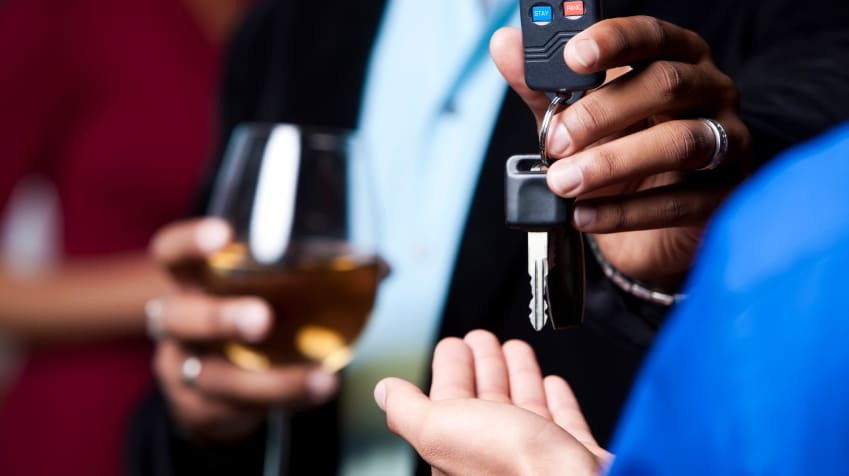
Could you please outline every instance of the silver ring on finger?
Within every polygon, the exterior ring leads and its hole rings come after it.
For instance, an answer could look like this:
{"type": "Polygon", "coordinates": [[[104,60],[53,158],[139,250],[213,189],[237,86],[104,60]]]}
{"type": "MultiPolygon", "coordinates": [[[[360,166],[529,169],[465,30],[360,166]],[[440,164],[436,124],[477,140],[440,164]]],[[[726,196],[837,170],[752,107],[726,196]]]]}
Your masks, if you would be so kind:
{"type": "Polygon", "coordinates": [[[181,377],[185,385],[189,387],[194,387],[202,371],[202,362],[197,356],[188,356],[181,365],[181,377]]]}
{"type": "Polygon", "coordinates": [[[701,167],[696,171],[707,171],[716,169],[718,167],[724,162],[728,155],[729,144],[727,132],[723,126],[716,120],[708,118],[701,118],[700,120],[707,124],[713,134],[715,141],[715,149],[710,159],[705,166],[701,167]]]}
{"type": "Polygon", "coordinates": [[[149,338],[154,341],[158,341],[163,335],[163,317],[165,304],[162,298],[155,298],[147,301],[144,306],[145,323],[146,327],[146,332],[149,338]]]}

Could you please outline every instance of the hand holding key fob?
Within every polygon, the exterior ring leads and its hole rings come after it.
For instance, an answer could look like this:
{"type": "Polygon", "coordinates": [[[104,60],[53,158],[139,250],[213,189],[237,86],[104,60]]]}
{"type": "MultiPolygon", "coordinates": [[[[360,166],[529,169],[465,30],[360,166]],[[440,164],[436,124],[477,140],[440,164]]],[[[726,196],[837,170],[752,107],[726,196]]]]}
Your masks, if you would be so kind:
{"type": "Polygon", "coordinates": [[[572,38],[601,19],[601,4],[599,0],[574,1],[540,0],[520,0],[520,7],[523,43],[525,56],[525,81],[531,89],[553,93],[582,92],[600,86],[604,80],[604,72],[587,75],[577,74],[567,66],[563,54],[566,43],[572,38]]]}
{"type": "Polygon", "coordinates": [[[540,331],[549,320],[555,329],[579,326],[583,319],[585,296],[585,266],[582,234],[570,225],[573,201],[555,195],[547,188],[546,171],[550,161],[546,151],[546,136],[553,117],[566,105],[578,99],[588,90],[600,86],[604,80],[603,72],[587,75],[577,74],[567,66],[564,57],[564,48],[568,41],[601,18],[600,0],[578,1],[558,1],[520,0],[526,83],[531,89],[548,92],[553,99],[540,128],[540,156],[512,156],[507,163],[505,186],[505,201],[506,222],[509,227],[528,232],[528,272],[531,283],[530,320],[535,330],[540,331]]]}

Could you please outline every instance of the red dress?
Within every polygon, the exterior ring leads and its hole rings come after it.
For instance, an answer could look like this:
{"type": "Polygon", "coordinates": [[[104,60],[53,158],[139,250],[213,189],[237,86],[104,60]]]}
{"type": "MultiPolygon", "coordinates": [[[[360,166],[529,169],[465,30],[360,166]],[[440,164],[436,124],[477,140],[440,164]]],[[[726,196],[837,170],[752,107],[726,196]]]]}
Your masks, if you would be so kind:
{"type": "MultiPolygon", "coordinates": [[[[148,0],[136,2],[109,0],[8,0],[0,3],[0,210],[4,206],[17,179],[32,172],[46,174],[56,185],[62,209],[64,257],[84,258],[145,249],[153,232],[165,223],[186,216],[209,149],[214,121],[212,115],[218,75],[219,51],[205,36],[179,0],[148,0]]],[[[151,383],[151,347],[141,336],[138,340],[79,345],[30,352],[22,372],[0,408],[0,474],[7,476],[112,476],[119,475],[125,427],[132,410],[151,383]]]]}

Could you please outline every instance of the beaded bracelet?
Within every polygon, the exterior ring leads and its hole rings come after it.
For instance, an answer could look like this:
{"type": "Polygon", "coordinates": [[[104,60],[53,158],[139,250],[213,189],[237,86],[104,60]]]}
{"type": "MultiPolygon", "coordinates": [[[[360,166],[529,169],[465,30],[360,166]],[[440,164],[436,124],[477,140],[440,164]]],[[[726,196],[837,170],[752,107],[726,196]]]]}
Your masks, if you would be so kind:
{"type": "Polygon", "coordinates": [[[686,294],[672,294],[653,289],[638,281],[630,278],[626,276],[616,269],[604,256],[594,238],[590,234],[585,234],[585,240],[604,273],[606,277],[627,293],[646,301],[666,306],[671,306],[681,301],[686,298],[686,294]]]}

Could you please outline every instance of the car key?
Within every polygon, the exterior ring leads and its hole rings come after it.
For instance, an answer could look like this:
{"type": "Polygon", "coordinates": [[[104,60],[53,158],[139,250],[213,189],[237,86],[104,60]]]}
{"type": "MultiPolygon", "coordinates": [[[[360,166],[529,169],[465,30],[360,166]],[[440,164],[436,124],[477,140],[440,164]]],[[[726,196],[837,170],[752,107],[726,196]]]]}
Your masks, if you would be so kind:
{"type": "Polygon", "coordinates": [[[539,142],[540,155],[514,156],[508,160],[506,180],[506,213],[508,226],[528,232],[528,271],[531,283],[530,319],[533,327],[539,332],[550,319],[555,329],[577,325],[582,322],[585,297],[585,266],[582,234],[571,226],[571,214],[574,201],[557,197],[547,188],[546,171],[551,162],[546,151],[547,133],[552,119],[563,107],[576,101],[588,90],[600,86],[605,78],[603,72],[586,75],[577,74],[566,65],[563,53],[566,43],[576,35],[602,18],[600,0],[574,1],[556,1],[520,0],[523,45],[525,56],[525,81],[530,88],[548,93],[552,100],[541,126],[539,142]]]}
{"type": "Polygon", "coordinates": [[[532,89],[557,94],[580,93],[598,87],[603,83],[605,74],[601,72],[587,75],[577,74],[566,65],[563,53],[566,43],[576,35],[601,19],[601,0],[569,1],[558,1],[520,0],[522,34],[525,59],[525,83],[532,89]]]}
{"type": "Polygon", "coordinates": [[[530,320],[535,330],[540,331],[550,319],[555,330],[578,325],[582,322],[585,286],[582,236],[571,225],[572,201],[554,195],[548,188],[546,181],[546,170],[538,155],[517,155],[508,160],[505,187],[506,199],[505,203],[506,221],[508,226],[528,232],[528,271],[531,283],[530,320]]]}

